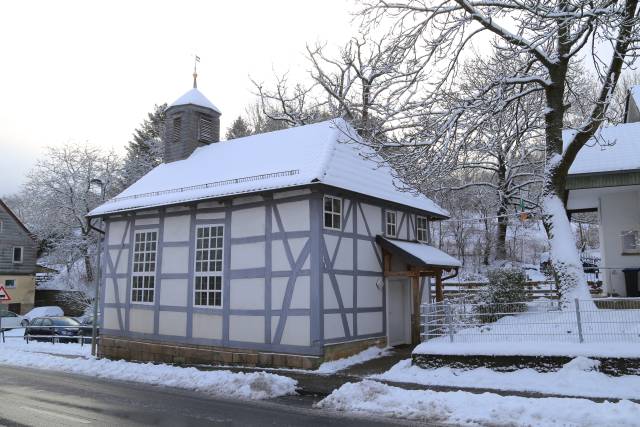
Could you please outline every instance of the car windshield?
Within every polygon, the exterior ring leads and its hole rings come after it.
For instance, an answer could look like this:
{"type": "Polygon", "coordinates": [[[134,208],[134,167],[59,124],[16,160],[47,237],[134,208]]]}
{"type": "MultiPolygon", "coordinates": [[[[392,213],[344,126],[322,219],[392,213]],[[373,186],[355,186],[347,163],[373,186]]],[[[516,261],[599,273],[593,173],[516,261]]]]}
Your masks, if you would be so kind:
{"type": "Polygon", "coordinates": [[[52,320],[54,326],[78,326],[79,324],[80,323],[75,320],[70,318],[54,318],[50,319],[52,320]]]}

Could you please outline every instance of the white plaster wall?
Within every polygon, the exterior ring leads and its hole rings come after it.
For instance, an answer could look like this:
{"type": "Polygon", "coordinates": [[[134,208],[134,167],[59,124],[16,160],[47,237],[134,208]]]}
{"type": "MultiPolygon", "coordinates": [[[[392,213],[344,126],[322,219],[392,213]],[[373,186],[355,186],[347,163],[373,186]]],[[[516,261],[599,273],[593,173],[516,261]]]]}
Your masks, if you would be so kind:
{"type": "Polygon", "coordinates": [[[182,247],[164,247],[162,255],[162,264],[161,269],[162,273],[175,274],[188,273],[189,265],[189,247],[186,246],[182,247]]]}
{"type": "Polygon", "coordinates": [[[189,215],[184,215],[182,216],[171,216],[165,217],[164,221],[163,240],[166,242],[184,242],[190,240],[190,221],[191,219],[189,215]]]}
{"type": "Polygon", "coordinates": [[[230,281],[230,307],[233,309],[264,309],[265,293],[265,289],[264,278],[251,278],[249,279],[234,279],[230,281]]]}
{"type": "Polygon", "coordinates": [[[357,245],[358,245],[357,252],[357,264],[359,270],[381,272],[381,268],[380,263],[376,254],[379,250],[376,244],[366,240],[358,240],[357,245]]]}
{"type": "Polygon", "coordinates": [[[115,297],[115,287],[117,286],[120,303],[124,303],[129,298],[126,294],[126,290],[127,278],[121,278],[115,279],[116,283],[114,285],[114,279],[108,278],[107,277],[105,287],[105,303],[114,303],[118,302],[115,297]]]}
{"type": "Polygon", "coordinates": [[[229,339],[233,341],[264,343],[265,320],[264,316],[253,316],[231,315],[229,317],[229,339]]]}
{"type": "MultiPolygon", "coordinates": [[[[291,270],[292,268],[289,263],[286,253],[283,241],[281,240],[272,240],[272,271],[284,271],[291,270]]],[[[302,250],[308,239],[306,238],[295,238],[293,239],[288,239],[289,246],[292,254],[294,263],[298,258],[302,250]]]]}
{"type": "Polygon", "coordinates": [[[188,279],[163,279],[160,280],[160,304],[170,306],[180,306],[182,307],[187,306],[188,290],[188,279]]]}
{"type": "Polygon", "coordinates": [[[174,206],[172,207],[167,207],[165,210],[166,213],[189,212],[189,208],[185,206],[174,206]]]}
{"type": "Polygon", "coordinates": [[[408,219],[408,215],[401,211],[396,211],[396,215],[397,232],[396,236],[401,239],[407,239],[408,219]]]}
{"type": "Polygon", "coordinates": [[[310,344],[310,320],[308,316],[288,316],[285,325],[281,341],[281,344],[307,346],[310,344]]]}
{"type": "MultiPolygon", "coordinates": [[[[378,234],[382,234],[382,209],[379,207],[363,203],[362,202],[361,206],[367,222],[370,231],[372,236],[376,236],[378,234]]],[[[358,234],[367,235],[367,230],[361,213],[359,211],[358,224],[357,223],[358,230],[358,234]]]]}
{"type": "Polygon", "coordinates": [[[382,307],[383,303],[383,291],[376,286],[378,282],[382,282],[382,277],[362,276],[357,277],[357,305],[359,308],[370,307],[382,307]]]}
{"type": "Polygon", "coordinates": [[[632,230],[640,230],[640,191],[629,191],[602,195],[600,199],[601,243],[601,250],[603,258],[603,266],[608,268],[605,272],[605,281],[609,291],[622,295],[626,295],[625,280],[622,269],[629,267],[638,267],[640,263],[640,255],[622,255],[622,232],[632,230]]]}
{"type": "Polygon", "coordinates": [[[159,327],[158,331],[160,335],[178,336],[182,337],[186,336],[186,326],[187,322],[186,313],[180,312],[160,311],[159,316],[159,327]]]}
{"type": "MultiPolygon", "coordinates": [[[[103,315],[104,317],[104,329],[120,330],[120,325],[118,321],[118,316],[117,312],[118,308],[109,307],[105,307],[103,315]]],[[[125,311],[122,307],[120,310],[121,316],[123,323],[125,318],[125,311]]]]}
{"type": "Polygon", "coordinates": [[[383,312],[374,312],[370,313],[357,313],[358,335],[364,335],[382,333],[383,329],[383,312]]]}
{"type": "MultiPolygon", "coordinates": [[[[310,276],[299,276],[294,284],[294,288],[291,301],[290,308],[295,309],[310,309],[310,276]]],[[[271,299],[272,309],[277,310],[281,309],[283,304],[288,278],[284,277],[279,277],[271,279],[271,299]]]]}
{"type": "Polygon", "coordinates": [[[344,212],[343,214],[344,228],[344,232],[349,233],[353,232],[353,215],[357,213],[355,209],[357,207],[353,204],[353,200],[343,199],[343,208],[344,212]],[[348,216],[345,215],[349,212],[348,216]]]}
{"type": "Polygon", "coordinates": [[[257,242],[259,243],[232,244],[230,257],[231,269],[263,268],[265,265],[265,242],[257,242]]]}
{"type": "Polygon", "coordinates": [[[192,338],[213,339],[222,339],[222,328],[223,320],[221,315],[212,315],[201,313],[194,313],[192,321],[192,338]]]}
{"type": "Polygon", "coordinates": [[[129,327],[130,331],[135,332],[142,333],[146,333],[150,334],[154,332],[154,310],[138,309],[130,309],[129,314],[129,327]]]}
{"type": "Polygon", "coordinates": [[[263,236],[265,233],[265,207],[263,206],[258,207],[233,211],[231,215],[231,238],[237,238],[255,236],[263,236]]]}
{"type": "Polygon", "coordinates": [[[110,257],[114,265],[117,274],[124,274],[128,272],[129,253],[129,249],[110,249],[109,252],[110,257]],[[120,253],[120,256],[118,260],[118,253],[120,253]]]}
{"type": "Polygon", "coordinates": [[[199,220],[213,219],[217,220],[219,219],[221,220],[225,218],[225,213],[223,212],[199,212],[201,213],[196,213],[196,219],[199,220]]]}
{"type": "MultiPolygon", "coordinates": [[[[353,308],[353,279],[351,276],[341,275],[336,275],[336,279],[338,283],[338,287],[343,301],[344,308],[353,308]]],[[[325,309],[335,309],[339,308],[337,300],[332,283],[328,274],[323,274],[323,293],[324,297],[323,300],[325,309]]]]}
{"type": "MultiPolygon", "coordinates": [[[[349,238],[343,238],[340,242],[337,255],[335,259],[334,265],[334,269],[343,270],[353,270],[353,239],[349,238]]],[[[330,253],[330,256],[333,256],[333,253],[330,253]]]]}
{"type": "Polygon", "coordinates": [[[309,200],[303,200],[301,201],[282,203],[277,203],[277,208],[284,227],[286,232],[299,231],[305,231],[310,230],[309,200]]]}
{"type": "Polygon", "coordinates": [[[345,336],[344,332],[344,328],[342,323],[342,319],[340,314],[324,314],[324,338],[327,339],[340,338],[345,336]]]}
{"type": "MultiPolygon", "coordinates": [[[[108,244],[110,245],[114,245],[123,243],[123,235],[126,228],[127,221],[114,221],[109,223],[108,244]]],[[[128,239],[126,236],[124,239],[124,244],[128,243],[128,239]]]]}
{"type": "Polygon", "coordinates": [[[138,218],[136,217],[135,221],[135,225],[137,226],[150,225],[154,225],[159,224],[159,215],[158,217],[144,218],[138,218]]]}

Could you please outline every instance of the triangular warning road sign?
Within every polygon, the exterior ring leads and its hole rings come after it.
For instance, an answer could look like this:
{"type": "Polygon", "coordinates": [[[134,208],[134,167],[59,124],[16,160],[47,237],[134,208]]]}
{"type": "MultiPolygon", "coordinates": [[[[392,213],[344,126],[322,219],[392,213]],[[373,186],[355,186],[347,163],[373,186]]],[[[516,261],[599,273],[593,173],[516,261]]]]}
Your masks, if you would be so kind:
{"type": "Polygon", "coordinates": [[[5,289],[4,286],[0,286],[0,301],[11,301],[11,297],[10,296],[5,289]]]}

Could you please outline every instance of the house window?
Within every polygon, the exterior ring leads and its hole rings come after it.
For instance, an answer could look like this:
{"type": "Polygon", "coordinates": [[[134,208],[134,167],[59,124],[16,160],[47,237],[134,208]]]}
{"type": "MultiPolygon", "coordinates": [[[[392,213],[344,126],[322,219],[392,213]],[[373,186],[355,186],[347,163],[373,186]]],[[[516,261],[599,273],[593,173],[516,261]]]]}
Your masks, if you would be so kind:
{"type": "Polygon", "coordinates": [[[5,288],[15,288],[16,286],[15,280],[13,279],[6,279],[4,285],[5,288]]]}
{"type": "Polygon", "coordinates": [[[23,261],[23,247],[13,247],[13,259],[12,257],[13,263],[22,263],[23,261]]]}
{"type": "Polygon", "coordinates": [[[420,216],[416,216],[416,239],[421,242],[428,242],[428,222],[426,217],[420,216]]]}
{"type": "Polygon", "coordinates": [[[131,302],[142,303],[154,303],[156,262],[157,242],[157,231],[140,231],[135,233],[134,249],[133,254],[133,270],[131,296],[131,302]]]}
{"type": "Polygon", "coordinates": [[[213,122],[211,118],[206,116],[201,116],[199,122],[199,140],[208,143],[213,141],[213,122]]]}
{"type": "Polygon", "coordinates": [[[207,226],[198,226],[196,230],[196,246],[194,296],[194,305],[208,307],[222,307],[223,252],[224,230],[223,226],[207,226]]]}
{"type": "Polygon", "coordinates": [[[336,197],[328,196],[324,196],[324,227],[328,229],[341,230],[342,199],[336,197]]]}
{"type": "Polygon", "coordinates": [[[623,231],[621,236],[622,240],[622,254],[636,254],[640,253],[640,231],[636,230],[632,230],[628,231],[623,231]]]}
{"type": "Polygon", "coordinates": [[[180,142],[181,138],[181,117],[177,117],[173,119],[172,138],[172,142],[176,143],[180,142]]]}
{"type": "Polygon", "coordinates": [[[390,237],[396,237],[396,212],[394,211],[386,211],[385,215],[386,221],[386,235],[390,237]]]}

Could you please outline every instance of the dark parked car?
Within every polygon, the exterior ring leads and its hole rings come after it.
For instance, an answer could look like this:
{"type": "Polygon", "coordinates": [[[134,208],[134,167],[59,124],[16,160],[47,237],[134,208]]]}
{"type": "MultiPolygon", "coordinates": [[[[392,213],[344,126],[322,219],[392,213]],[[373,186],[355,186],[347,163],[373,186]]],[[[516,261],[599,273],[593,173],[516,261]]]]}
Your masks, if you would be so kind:
{"type": "Polygon", "coordinates": [[[32,320],[27,328],[25,328],[25,338],[41,341],[74,342],[79,342],[78,337],[82,336],[84,331],[81,324],[75,319],[68,317],[40,317],[32,320]]]}

